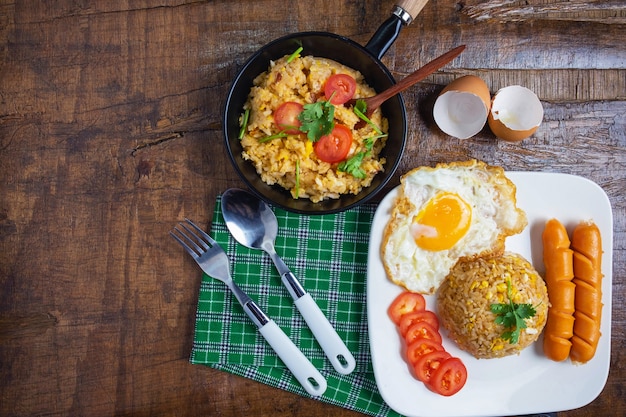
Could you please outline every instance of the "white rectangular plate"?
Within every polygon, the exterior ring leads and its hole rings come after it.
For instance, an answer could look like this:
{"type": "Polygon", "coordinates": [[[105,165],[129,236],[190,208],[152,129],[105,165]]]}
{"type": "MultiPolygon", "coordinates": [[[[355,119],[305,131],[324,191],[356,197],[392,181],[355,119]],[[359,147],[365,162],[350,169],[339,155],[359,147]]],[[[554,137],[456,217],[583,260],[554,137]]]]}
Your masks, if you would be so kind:
{"type": "MultiPolygon", "coordinates": [[[[541,275],[544,271],[541,237],[546,220],[554,217],[563,223],[570,233],[580,221],[592,219],[598,226],[602,235],[603,250],[602,269],[604,276],[602,286],[604,307],[602,311],[601,336],[596,354],[592,360],[583,365],[574,365],[570,361],[556,362],[547,359],[542,352],[542,338],[518,355],[497,359],[477,359],[460,349],[442,332],[444,347],[453,355],[461,358],[468,369],[468,379],[463,389],[451,397],[440,396],[430,391],[419,381],[413,377],[402,355],[401,339],[395,326],[388,317],[387,308],[402,289],[387,278],[380,255],[382,237],[398,188],[394,189],[383,199],[374,216],[370,239],[367,280],[367,301],[369,333],[374,373],[380,393],[389,406],[397,412],[410,417],[443,417],[500,416],[559,411],[578,408],[590,403],[600,394],[607,380],[610,364],[613,220],[611,206],[607,195],[597,184],[584,178],[566,174],[525,172],[508,172],[507,176],[517,185],[517,205],[526,212],[529,223],[523,233],[507,238],[506,249],[520,254],[530,261],[541,275]]],[[[436,312],[435,296],[427,296],[428,308],[436,312]]]]}

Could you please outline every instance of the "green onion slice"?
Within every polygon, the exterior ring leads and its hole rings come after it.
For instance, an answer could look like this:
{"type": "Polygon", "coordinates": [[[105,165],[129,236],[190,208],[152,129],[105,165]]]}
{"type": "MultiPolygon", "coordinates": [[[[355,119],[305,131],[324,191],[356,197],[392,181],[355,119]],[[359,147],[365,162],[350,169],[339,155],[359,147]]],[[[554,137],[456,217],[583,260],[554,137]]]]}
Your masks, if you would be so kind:
{"type": "Polygon", "coordinates": [[[270,141],[274,139],[286,137],[289,135],[283,131],[279,132],[279,133],[265,137],[259,140],[260,143],[264,143],[270,141]]]}
{"type": "Polygon", "coordinates": [[[302,46],[301,46],[287,58],[287,63],[288,63],[292,62],[295,58],[299,57],[301,52],[302,52],[303,48],[302,46]]]}
{"type": "Polygon", "coordinates": [[[298,158],[296,161],[296,183],[295,188],[296,194],[295,199],[298,199],[299,197],[300,185],[300,162],[298,158]]]}
{"type": "Polygon", "coordinates": [[[250,109],[246,109],[243,115],[241,123],[241,127],[238,138],[241,140],[245,134],[246,129],[248,124],[250,109]]]}

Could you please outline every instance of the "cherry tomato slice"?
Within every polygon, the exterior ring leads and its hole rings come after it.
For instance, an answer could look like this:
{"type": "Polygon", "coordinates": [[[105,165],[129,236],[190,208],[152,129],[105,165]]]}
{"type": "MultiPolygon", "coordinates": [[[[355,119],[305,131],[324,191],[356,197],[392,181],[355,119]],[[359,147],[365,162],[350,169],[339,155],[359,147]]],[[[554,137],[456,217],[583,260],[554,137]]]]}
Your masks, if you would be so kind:
{"type": "Polygon", "coordinates": [[[356,90],[356,82],[354,78],[347,74],[332,74],[327,80],[324,87],[324,93],[327,100],[330,99],[330,103],[336,105],[340,105],[345,103],[352,99],[356,90]]]}
{"type": "Polygon", "coordinates": [[[414,368],[419,358],[425,355],[434,351],[444,351],[442,344],[430,339],[423,338],[419,338],[407,346],[406,354],[407,360],[414,368]]]}
{"type": "Polygon", "coordinates": [[[405,291],[398,295],[394,300],[388,309],[388,313],[393,322],[397,325],[399,325],[402,317],[414,311],[424,311],[426,306],[426,301],[422,294],[405,291]]]}
{"type": "Polygon", "coordinates": [[[303,105],[296,102],[284,102],[273,112],[274,121],[282,131],[288,134],[297,134],[301,133],[299,129],[301,123],[298,117],[303,110],[303,105]]]}
{"type": "Polygon", "coordinates": [[[405,338],[407,345],[409,345],[418,339],[423,338],[432,340],[440,344],[442,343],[442,338],[438,330],[434,328],[429,324],[425,322],[416,322],[408,329],[405,338]]]}
{"type": "Polygon", "coordinates": [[[418,322],[425,322],[431,325],[434,329],[439,330],[439,321],[435,313],[429,310],[424,310],[422,311],[414,311],[406,314],[401,317],[399,325],[399,330],[402,336],[406,336],[407,330],[414,324],[418,322]]]}
{"type": "Polygon", "coordinates": [[[437,370],[433,373],[427,386],[435,392],[444,396],[450,396],[455,394],[464,386],[467,379],[467,369],[459,358],[451,357],[442,362],[439,366],[437,370]]]}
{"type": "Polygon", "coordinates": [[[433,375],[445,360],[452,356],[446,351],[433,351],[423,355],[418,358],[415,364],[414,369],[416,375],[419,380],[425,383],[429,383],[433,375]]]}
{"type": "Polygon", "coordinates": [[[315,152],[319,159],[325,162],[332,163],[336,163],[345,159],[349,152],[352,144],[352,132],[347,126],[336,124],[330,134],[321,137],[314,145],[315,152]]]}

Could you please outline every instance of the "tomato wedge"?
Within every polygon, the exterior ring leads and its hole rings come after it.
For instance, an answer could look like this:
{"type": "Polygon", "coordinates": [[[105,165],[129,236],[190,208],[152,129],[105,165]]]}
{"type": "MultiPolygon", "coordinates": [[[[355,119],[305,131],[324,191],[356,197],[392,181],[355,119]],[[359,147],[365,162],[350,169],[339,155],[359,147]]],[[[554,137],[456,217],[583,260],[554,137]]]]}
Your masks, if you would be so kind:
{"type": "Polygon", "coordinates": [[[402,316],[398,325],[400,333],[404,338],[409,328],[412,325],[418,322],[425,322],[431,325],[434,329],[439,330],[439,321],[435,313],[429,310],[425,310],[421,311],[413,311],[402,316]]]}
{"type": "Polygon", "coordinates": [[[408,329],[405,338],[407,345],[409,345],[418,339],[423,338],[432,340],[440,344],[442,343],[442,338],[438,330],[434,328],[429,324],[425,322],[416,322],[408,329]]]}
{"type": "Polygon", "coordinates": [[[445,360],[452,356],[446,351],[434,351],[423,355],[418,358],[415,364],[414,369],[416,375],[419,380],[425,383],[429,383],[433,375],[445,360]]]}
{"type": "Polygon", "coordinates": [[[450,396],[456,393],[464,386],[467,379],[467,369],[459,358],[451,357],[442,362],[439,366],[437,370],[433,373],[427,386],[435,392],[444,396],[450,396]]]}
{"type": "Polygon", "coordinates": [[[349,153],[352,143],[352,132],[347,126],[336,124],[330,134],[321,137],[314,145],[315,152],[319,159],[325,162],[332,163],[336,163],[344,160],[349,153]]]}
{"type": "Polygon", "coordinates": [[[441,343],[439,343],[431,339],[422,338],[418,338],[407,346],[406,355],[408,362],[413,366],[415,366],[419,358],[425,355],[434,351],[443,351],[445,350],[441,343]]]}
{"type": "Polygon", "coordinates": [[[289,101],[281,104],[273,113],[274,121],[278,126],[282,130],[286,133],[295,135],[301,133],[299,129],[301,123],[298,117],[303,110],[303,105],[299,103],[289,101]]]}
{"type": "Polygon", "coordinates": [[[345,103],[352,99],[356,90],[356,82],[354,78],[347,74],[332,74],[327,80],[324,87],[324,93],[327,100],[329,99],[331,104],[340,105],[345,103]]]}
{"type": "Polygon", "coordinates": [[[426,302],[424,297],[422,294],[409,292],[405,291],[398,295],[391,304],[388,310],[389,316],[396,325],[399,325],[402,317],[409,313],[416,311],[424,311],[426,307],[426,302]]]}

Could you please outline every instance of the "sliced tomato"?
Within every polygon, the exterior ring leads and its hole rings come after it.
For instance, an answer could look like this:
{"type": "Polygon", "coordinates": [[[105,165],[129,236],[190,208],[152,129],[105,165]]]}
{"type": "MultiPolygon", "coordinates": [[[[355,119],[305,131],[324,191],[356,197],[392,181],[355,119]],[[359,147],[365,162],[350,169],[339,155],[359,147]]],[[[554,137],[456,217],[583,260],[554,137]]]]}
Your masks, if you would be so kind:
{"type": "Polygon", "coordinates": [[[429,324],[425,322],[417,322],[409,327],[405,336],[405,340],[408,346],[409,345],[416,340],[420,338],[424,338],[432,340],[440,344],[442,343],[442,338],[438,330],[434,328],[429,324]]]}
{"type": "Polygon", "coordinates": [[[332,74],[326,81],[324,88],[325,97],[329,100],[331,104],[340,105],[345,103],[352,99],[356,90],[356,82],[354,78],[347,74],[332,74]]]}
{"type": "Polygon", "coordinates": [[[467,379],[467,369],[459,358],[451,357],[442,362],[434,373],[433,373],[427,386],[435,392],[444,396],[450,396],[455,394],[464,386],[467,379]]]}
{"type": "Polygon", "coordinates": [[[401,317],[399,325],[399,330],[402,336],[406,336],[407,330],[414,324],[418,322],[425,322],[429,324],[438,331],[439,329],[439,321],[435,313],[429,310],[425,310],[421,311],[414,311],[406,314],[401,317]]]}
{"type": "Polygon", "coordinates": [[[273,113],[274,121],[282,131],[288,134],[299,134],[300,132],[299,128],[301,123],[298,117],[303,110],[303,105],[296,102],[289,101],[280,105],[273,113]]]}
{"type": "Polygon", "coordinates": [[[416,375],[419,380],[425,383],[429,383],[433,375],[445,360],[452,356],[446,351],[433,351],[423,355],[418,358],[415,364],[414,369],[416,375]]]}
{"type": "Polygon", "coordinates": [[[406,354],[407,360],[412,366],[415,366],[419,358],[425,355],[434,351],[444,351],[442,344],[430,339],[423,338],[419,338],[407,346],[406,354]]]}
{"type": "Polygon", "coordinates": [[[343,161],[349,153],[352,143],[352,132],[347,126],[336,124],[330,134],[321,137],[314,145],[315,152],[319,159],[325,162],[331,163],[335,163],[343,161]]]}
{"type": "Polygon", "coordinates": [[[396,325],[399,325],[402,317],[407,314],[416,311],[425,311],[426,303],[424,296],[422,294],[405,291],[398,295],[391,304],[388,310],[389,316],[396,325]]]}

